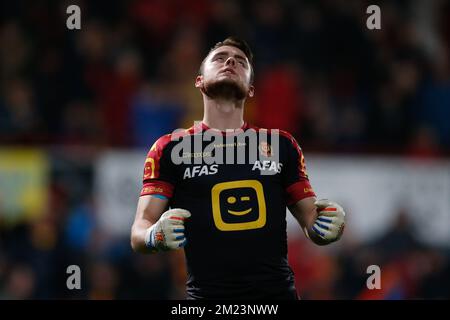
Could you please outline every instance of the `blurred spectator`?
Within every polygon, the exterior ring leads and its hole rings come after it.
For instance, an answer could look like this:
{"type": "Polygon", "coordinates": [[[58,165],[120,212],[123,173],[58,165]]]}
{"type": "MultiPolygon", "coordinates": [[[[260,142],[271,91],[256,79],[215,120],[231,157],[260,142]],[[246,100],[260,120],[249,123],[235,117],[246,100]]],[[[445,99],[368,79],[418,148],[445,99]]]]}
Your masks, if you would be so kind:
{"type": "Polygon", "coordinates": [[[102,124],[103,123],[98,110],[88,103],[83,101],[73,101],[68,104],[64,110],[61,121],[64,128],[58,141],[60,141],[67,145],[75,144],[92,145],[90,144],[101,145],[106,143],[105,133],[102,124]]]}
{"type": "Polygon", "coordinates": [[[101,111],[101,115],[105,125],[108,142],[113,145],[130,145],[131,119],[130,121],[131,100],[140,83],[140,57],[136,52],[132,51],[120,52],[115,61],[115,70],[110,74],[110,78],[106,80],[105,86],[100,90],[98,103],[101,111]]]}
{"type": "Polygon", "coordinates": [[[28,142],[34,140],[36,141],[40,133],[39,128],[39,116],[34,103],[32,88],[22,80],[16,79],[17,80],[12,80],[4,87],[3,94],[4,100],[0,102],[0,137],[7,142],[11,138],[16,141],[28,142]]]}
{"type": "Polygon", "coordinates": [[[406,252],[420,247],[420,243],[418,241],[415,236],[416,233],[414,229],[415,226],[412,223],[406,211],[405,212],[402,208],[397,214],[392,225],[391,229],[387,230],[384,235],[383,235],[372,244],[376,247],[384,248],[385,258],[389,260],[397,256],[403,252],[406,252]]]}
{"type": "Polygon", "coordinates": [[[432,75],[428,78],[424,86],[420,112],[419,111],[420,122],[433,129],[437,135],[437,142],[442,146],[450,146],[450,125],[448,119],[450,119],[450,66],[449,49],[444,49],[436,56],[436,60],[432,64],[432,75]]]}
{"type": "Polygon", "coordinates": [[[88,297],[89,299],[98,300],[110,300],[115,298],[117,294],[118,275],[114,267],[106,262],[93,260],[95,261],[89,266],[89,277],[90,289],[88,297]]]}
{"type": "Polygon", "coordinates": [[[31,51],[30,43],[23,29],[17,20],[12,20],[10,21],[4,21],[0,28],[0,82],[3,86],[11,79],[19,76],[26,71],[27,67],[29,67],[31,51]]]}
{"type": "Polygon", "coordinates": [[[254,120],[257,125],[267,128],[281,128],[296,135],[303,115],[304,103],[304,96],[301,78],[294,65],[284,64],[265,70],[259,77],[259,81],[255,84],[256,88],[256,107],[257,113],[254,120]]]}
{"type": "Polygon", "coordinates": [[[131,111],[134,144],[139,147],[148,148],[151,141],[155,141],[160,137],[178,128],[178,120],[182,111],[182,107],[178,105],[176,101],[170,97],[170,91],[162,84],[144,84],[132,104],[132,113],[131,111]]]}
{"type": "Polygon", "coordinates": [[[33,298],[33,294],[35,289],[35,285],[36,277],[33,271],[29,266],[25,265],[16,264],[11,266],[11,270],[4,286],[4,290],[0,290],[0,299],[21,300],[33,298]]]}

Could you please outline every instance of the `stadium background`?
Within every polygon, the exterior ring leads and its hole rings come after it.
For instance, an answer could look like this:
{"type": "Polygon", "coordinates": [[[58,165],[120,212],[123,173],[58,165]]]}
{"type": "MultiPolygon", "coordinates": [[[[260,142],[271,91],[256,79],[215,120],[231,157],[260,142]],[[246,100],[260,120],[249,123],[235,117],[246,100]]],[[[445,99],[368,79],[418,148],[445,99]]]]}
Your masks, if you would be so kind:
{"type": "Polygon", "coordinates": [[[1,1],[0,11],[0,299],[7,299],[129,299],[171,299],[184,297],[184,266],[180,255],[169,253],[152,256],[132,254],[126,231],[132,225],[119,223],[133,218],[145,152],[157,137],[201,119],[203,101],[193,84],[200,61],[213,44],[232,33],[249,41],[255,55],[256,97],[247,103],[246,118],[259,126],[288,130],[296,136],[304,151],[312,182],[319,196],[333,199],[334,190],[342,195],[350,218],[347,232],[340,243],[324,248],[312,245],[290,224],[290,260],[296,275],[300,296],[305,299],[429,299],[450,297],[450,53],[450,5],[448,1],[240,1],[137,0],[133,1],[17,1],[1,1]],[[366,289],[366,268],[374,263],[382,269],[382,290],[366,289]],[[81,9],[82,29],[71,31],[66,28],[66,7],[76,3],[81,9]],[[368,30],[366,9],[371,3],[381,6],[382,30],[368,30]],[[80,266],[82,273],[82,290],[68,290],[66,268],[74,264],[80,266]],[[107,216],[115,210],[119,216],[107,216]]]}

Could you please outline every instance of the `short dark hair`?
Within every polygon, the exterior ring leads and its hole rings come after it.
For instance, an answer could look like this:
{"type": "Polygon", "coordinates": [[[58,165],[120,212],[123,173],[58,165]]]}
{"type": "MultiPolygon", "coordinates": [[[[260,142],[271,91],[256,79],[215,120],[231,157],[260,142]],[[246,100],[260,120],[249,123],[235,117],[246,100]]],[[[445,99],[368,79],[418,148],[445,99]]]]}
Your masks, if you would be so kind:
{"type": "Polygon", "coordinates": [[[253,83],[254,76],[253,59],[253,54],[247,42],[234,36],[229,36],[231,37],[227,37],[224,41],[218,42],[211,48],[206,56],[203,60],[200,66],[198,74],[201,75],[203,74],[203,70],[204,62],[211,52],[223,46],[232,46],[237,48],[241,50],[246,56],[249,62],[251,70],[250,83],[253,83]]]}

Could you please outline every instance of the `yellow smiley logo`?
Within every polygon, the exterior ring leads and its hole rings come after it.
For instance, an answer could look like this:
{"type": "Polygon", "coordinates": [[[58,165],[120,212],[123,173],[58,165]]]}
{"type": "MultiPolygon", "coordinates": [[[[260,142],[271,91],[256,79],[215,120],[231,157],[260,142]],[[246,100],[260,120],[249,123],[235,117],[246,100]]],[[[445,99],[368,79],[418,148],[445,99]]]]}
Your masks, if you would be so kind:
{"type": "MultiPolygon", "coordinates": [[[[241,211],[236,211],[228,209],[227,212],[233,215],[240,216],[250,213],[252,210],[252,208],[249,208],[249,209],[241,211]]],[[[230,204],[235,204],[237,201],[236,197],[232,196],[231,196],[227,198],[227,202],[230,204]]],[[[246,196],[247,197],[240,197],[241,201],[250,201],[250,197],[246,196]]]]}
{"type": "Polygon", "coordinates": [[[219,230],[224,231],[230,231],[247,230],[261,228],[266,224],[266,206],[262,183],[256,180],[240,180],[238,181],[224,182],[215,185],[212,189],[212,207],[214,223],[219,230]],[[237,222],[227,217],[237,217],[237,222]]]}

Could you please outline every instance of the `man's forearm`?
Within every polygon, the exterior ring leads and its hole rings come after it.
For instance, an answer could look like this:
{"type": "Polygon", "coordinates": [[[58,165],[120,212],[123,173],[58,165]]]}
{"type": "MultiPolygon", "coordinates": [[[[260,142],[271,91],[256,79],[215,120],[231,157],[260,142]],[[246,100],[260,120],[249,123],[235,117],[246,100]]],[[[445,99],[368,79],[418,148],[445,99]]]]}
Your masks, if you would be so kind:
{"type": "Polygon", "coordinates": [[[148,220],[140,219],[133,224],[131,232],[131,245],[132,247],[135,252],[146,253],[150,253],[150,251],[147,247],[145,243],[145,236],[148,228],[149,228],[153,225],[148,220]]]}
{"type": "Polygon", "coordinates": [[[295,205],[288,207],[299,223],[306,236],[314,243],[321,246],[326,245],[338,240],[343,230],[345,213],[339,205],[331,201],[325,200],[317,200],[312,197],[298,201],[295,205]]]}

